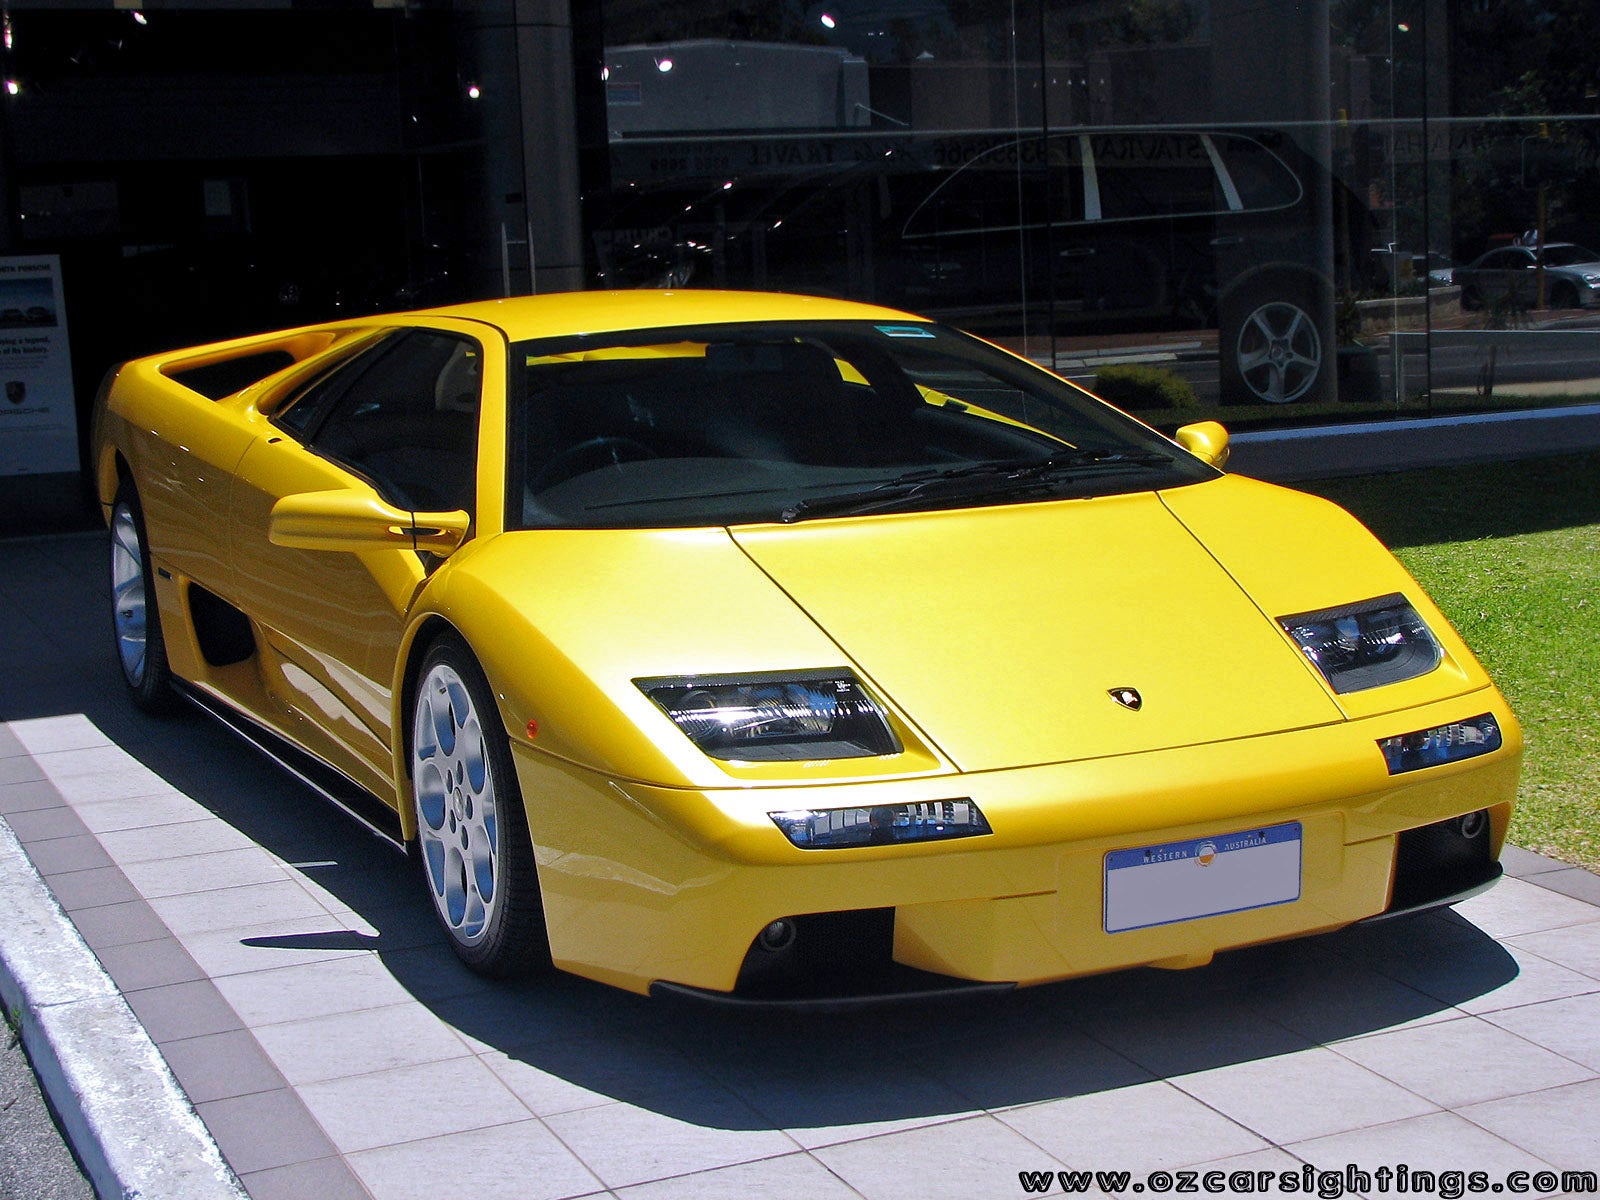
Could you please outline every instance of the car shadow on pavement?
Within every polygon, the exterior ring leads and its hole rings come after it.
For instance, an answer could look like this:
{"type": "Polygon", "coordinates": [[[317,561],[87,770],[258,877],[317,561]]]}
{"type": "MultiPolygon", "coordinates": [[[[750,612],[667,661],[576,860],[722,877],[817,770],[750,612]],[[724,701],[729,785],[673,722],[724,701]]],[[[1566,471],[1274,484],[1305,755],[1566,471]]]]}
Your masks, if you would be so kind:
{"type": "MultiPolygon", "coordinates": [[[[316,850],[342,866],[317,872],[319,881],[378,931],[374,939],[342,930],[245,940],[250,944],[319,949],[371,948],[406,991],[473,1044],[572,1087],[697,1125],[718,1128],[799,1130],[917,1120],[1089,1094],[1290,1053],[1403,1025],[1458,1016],[1453,1007],[1505,985],[1517,975],[1517,962],[1494,941],[1455,914],[1434,914],[1303,940],[1223,954],[1210,966],[1185,972],[1139,970],[1021,990],[1008,996],[891,1003],[843,1012],[733,1009],[686,1000],[640,997],[557,972],[524,982],[484,981],[462,967],[444,944],[412,864],[385,863],[380,880],[352,861],[353,828],[316,850]]],[[[238,827],[272,851],[274,822],[240,815],[238,827]]]]}
{"type": "MultiPolygon", "coordinates": [[[[1512,956],[1463,918],[1444,912],[1220,955],[1212,965],[1183,972],[1139,970],[1027,989],[999,997],[893,1004],[839,1013],[734,1010],[682,1000],[648,999],[560,973],[517,984],[484,980],[465,969],[448,949],[417,876],[419,868],[197,712],[160,720],[132,711],[122,692],[107,633],[103,595],[81,596],[85,579],[101,580],[102,544],[94,539],[61,539],[54,568],[71,567],[92,542],[93,564],[66,571],[75,590],[55,594],[48,571],[21,624],[0,635],[0,667],[15,684],[0,690],[0,721],[81,713],[122,749],[234,829],[299,872],[352,916],[296,933],[241,931],[240,943],[325,956],[331,951],[370,950],[409,994],[463,1036],[533,1107],[621,1101],[688,1123],[712,1128],[810,1130],[918,1120],[1093,1093],[1299,1051],[1401,1025],[1461,1015],[1453,1007],[1507,984],[1519,970],[1512,956]]],[[[16,574],[0,573],[0,593],[18,609],[16,574]]],[[[0,546],[0,567],[18,557],[0,546]]]]}

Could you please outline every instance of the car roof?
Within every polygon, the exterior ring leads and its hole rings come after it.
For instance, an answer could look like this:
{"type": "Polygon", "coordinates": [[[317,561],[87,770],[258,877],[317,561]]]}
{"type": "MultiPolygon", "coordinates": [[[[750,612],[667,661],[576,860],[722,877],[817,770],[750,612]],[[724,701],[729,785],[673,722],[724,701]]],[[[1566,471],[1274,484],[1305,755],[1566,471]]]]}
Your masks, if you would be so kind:
{"type": "Polygon", "coordinates": [[[689,290],[605,290],[559,293],[472,302],[428,310],[427,314],[480,321],[500,328],[511,341],[627,330],[744,322],[857,320],[906,322],[925,319],[889,308],[832,298],[774,293],[693,289],[689,290]]]}
{"type": "MultiPolygon", "coordinates": [[[[1480,259],[1494,253],[1509,250],[1520,252],[1527,255],[1533,255],[1536,250],[1535,246],[1519,243],[1512,245],[1494,247],[1480,255],[1480,259]]],[[[1561,248],[1585,248],[1575,243],[1563,241],[1550,241],[1544,243],[1542,248],[1546,251],[1561,248]]]]}

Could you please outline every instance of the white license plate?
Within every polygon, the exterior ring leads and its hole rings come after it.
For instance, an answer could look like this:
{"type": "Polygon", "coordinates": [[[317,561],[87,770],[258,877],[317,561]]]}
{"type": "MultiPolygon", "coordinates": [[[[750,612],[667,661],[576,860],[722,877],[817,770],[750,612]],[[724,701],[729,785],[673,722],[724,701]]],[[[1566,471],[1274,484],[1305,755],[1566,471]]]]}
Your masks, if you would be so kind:
{"type": "Polygon", "coordinates": [[[1186,841],[1109,852],[1104,859],[1104,928],[1109,934],[1292,902],[1300,896],[1302,829],[1298,822],[1186,841]]]}

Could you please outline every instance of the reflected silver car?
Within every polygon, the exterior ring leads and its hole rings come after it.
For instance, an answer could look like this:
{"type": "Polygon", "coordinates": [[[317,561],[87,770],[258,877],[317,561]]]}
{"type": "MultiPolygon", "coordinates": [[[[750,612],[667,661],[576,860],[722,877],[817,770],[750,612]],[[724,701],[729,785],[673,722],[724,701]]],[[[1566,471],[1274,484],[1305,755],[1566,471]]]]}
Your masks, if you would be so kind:
{"type": "MultiPolygon", "coordinates": [[[[1462,305],[1472,309],[1505,302],[1522,308],[1537,304],[1539,252],[1532,246],[1505,246],[1486,252],[1469,265],[1455,268],[1454,281],[1462,287],[1462,305]]],[[[1600,307],[1600,254],[1574,243],[1556,242],[1543,246],[1546,304],[1555,308],[1600,307]]]]}

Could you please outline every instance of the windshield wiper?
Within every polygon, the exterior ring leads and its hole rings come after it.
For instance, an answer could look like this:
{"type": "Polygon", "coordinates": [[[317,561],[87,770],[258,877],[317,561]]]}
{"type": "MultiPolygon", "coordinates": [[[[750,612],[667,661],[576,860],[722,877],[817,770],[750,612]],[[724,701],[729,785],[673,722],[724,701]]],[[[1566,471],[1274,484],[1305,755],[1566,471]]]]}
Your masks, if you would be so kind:
{"type": "Polygon", "coordinates": [[[1118,452],[1067,450],[1042,459],[994,461],[941,470],[929,467],[907,472],[865,489],[798,501],[782,510],[779,518],[786,523],[817,516],[866,514],[922,498],[956,496],[973,498],[1052,486],[1061,476],[1107,467],[1152,467],[1172,463],[1172,456],[1157,452],[1118,452]],[[967,485],[976,479],[983,486],[969,491],[967,485]]]}

